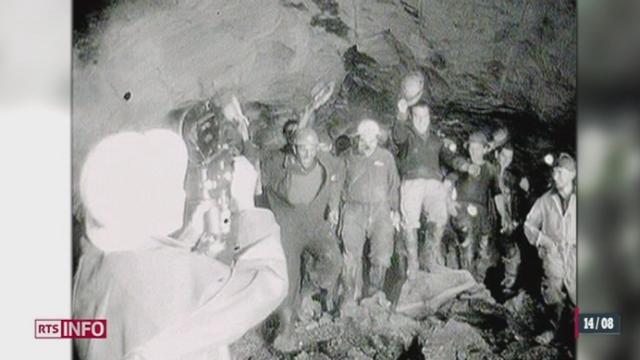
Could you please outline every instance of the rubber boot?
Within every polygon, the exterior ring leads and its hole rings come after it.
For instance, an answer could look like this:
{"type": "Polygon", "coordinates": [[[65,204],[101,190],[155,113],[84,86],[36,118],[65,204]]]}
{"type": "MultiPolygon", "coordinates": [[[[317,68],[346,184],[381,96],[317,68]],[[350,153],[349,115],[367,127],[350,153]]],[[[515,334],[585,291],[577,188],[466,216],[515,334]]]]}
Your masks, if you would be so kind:
{"type": "Polygon", "coordinates": [[[417,229],[406,230],[406,239],[405,239],[407,254],[407,277],[409,280],[413,280],[419,269],[418,254],[418,238],[417,229]]]}
{"type": "Polygon", "coordinates": [[[359,261],[353,257],[345,254],[344,259],[345,259],[344,276],[344,304],[356,304],[362,295],[362,270],[361,261],[359,261]]]}
{"type": "Polygon", "coordinates": [[[444,228],[440,226],[434,225],[428,237],[425,242],[424,252],[421,257],[424,261],[422,267],[429,272],[436,272],[443,267],[445,263],[443,255],[442,256],[441,242],[444,232],[444,228]]]}
{"type": "Polygon", "coordinates": [[[369,295],[373,295],[379,292],[384,292],[384,283],[387,267],[377,265],[373,265],[370,270],[370,288],[369,295]]]}
{"type": "Polygon", "coordinates": [[[512,295],[514,292],[513,288],[515,284],[517,277],[518,271],[518,267],[520,263],[520,254],[518,249],[515,244],[509,244],[510,247],[507,249],[506,254],[502,259],[504,266],[505,275],[504,280],[500,283],[503,287],[503,293],[506,295],[512,295]]]}
{"type": "Polygon", "coordinates": [[[487,270],[492,266],[491,262],[491,258],[489,246],[489,240],[488,236],[482,236],[478,245],[478,251],[477,258],[475,261],[475,266],[476,280],[480,283],[484,283],[487,274],[487,270]]]}
{"type": "Polygon", "coordinates": [[[547,305],[546,311],[549,318],[549,329],[545,331],[540,335],[536,336],[535,341],[541,344],[547,345],[557,337],[561,322],[564,308],[562,304],[553,304],[551,305],[547,305]]]}
{"type": "Polygon", "coordinates": [[[369,275],[370,277],[369,297],[362,300],[361,305],[368,306],[374,303],[384,308],[389,309],[391,306],[391,304],[386,297],[384,290],[384,283],[387,267],[376,265],[371,267],[369,275]]]}
{"type": "Polygon", "coordinates": [[[327,313],[331,315],[334,315],[337,309],[336,298],[337,300],[337,284],[333,288],[327,289],[321,289],[322,294],[321,299],[322,311],[327,313]]]}
{"type": "Polygon", "coordinates": [[[279,333],[277,337],[275,338],[273,343],[274,347],[283,351],[289,351],[294,349],[296,341],[295,338],[294,313],[291,308],[287,307],[281,309],[280,316],[280,328],[278,329],[279,333]]]}
{"type": "Polygon", "coordinates": [[[473,274],[475,269],[473,267],[474,254],[475,246],[473,237],[468,233],[465,238],[464,242],[459,245],[460,252],[461,268],[467,270],[473,274]]]}

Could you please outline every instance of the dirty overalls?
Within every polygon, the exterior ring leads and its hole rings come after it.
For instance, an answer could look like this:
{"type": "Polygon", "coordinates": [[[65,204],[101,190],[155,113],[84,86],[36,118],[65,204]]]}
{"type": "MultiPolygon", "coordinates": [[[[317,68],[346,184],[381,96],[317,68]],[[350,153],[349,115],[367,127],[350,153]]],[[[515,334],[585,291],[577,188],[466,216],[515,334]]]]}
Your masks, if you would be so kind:
{"type": "Polygon", "coordinates": [[[284,320],[285,327],[291,326],[301,306],[301,257],[305,251],[314,258],[313,279],[318,287],[326,291],[326,301],[329,308],[333,306],[337,284],[342,268],[341,255],[335,231],[326,219],[326,214],[330,208],[337,208],[339,200],[339,191],[337,187],[336,161],[325,154],[318,154],[316,168],[320,170],[322,178],[319,189],[308,189],[316,192],[314,196],[310,194],[311,201],[306,204],[291,204],[289,196],[293,176],[302,174],[304,172],[293,155],[281,153],[281,155],[267,161],[263,170],[263,182],[269,204],[281,228],[283,246],[286,257],[290,284],[288,295],[281,310],[284,320]]]}
{"type": "Polygon", "coordinates": [[[391,219],[391,211],[397,211],[399,204],[399,178],[394,158],[388,150],[378,148],[368,157],[357,153],[355,149],[348,150],[343,159],[344,173],[344,182],[342,195],[343,205],[341,215],[340,233],[344,246],[346,301],[358,301],[362,295],[363,281],[363,251],[366,240],[370,239],[370,250],[368,257],[372,267],[370,273],[371,279],[370,284],[377,290],[382,290],[386,271],[389,266],[394,246],[394,229],[391,219]]]}

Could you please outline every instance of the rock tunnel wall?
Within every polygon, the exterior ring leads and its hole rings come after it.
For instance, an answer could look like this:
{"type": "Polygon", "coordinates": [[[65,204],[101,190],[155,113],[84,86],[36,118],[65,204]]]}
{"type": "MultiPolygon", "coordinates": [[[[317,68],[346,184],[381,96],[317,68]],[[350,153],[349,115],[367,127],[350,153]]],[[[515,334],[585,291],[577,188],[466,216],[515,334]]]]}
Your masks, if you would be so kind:
{"type": "Polygon", "coordinates": [[[231,93],[237,94],[241,102],[267,104],[272,107],[299,110],[307,103],[310,89],[318,80],[334,80],[338,85],[337,95],[318,115],[318,124],[334,135],[344,132],[356,118],[367,112],[387,125],[394,116],[397,89],[401,76],[411,69],[425,72],[430,99],[444,127],[460,137],[472,125],[487,119],[510,126],[522,153],[543,152],[559,146],[566,150],[574,150],[576,66],[576,13],[574,1],[508,0],[486,1],[408,0],[395,1],[329,0],[173,0],[117,2],[106,8],[86,32],[76,36],[74,54],[73,117],[74,175],[91,145],[104,135],[120,130],[174,125],[175,111],[197,101],[231,93]]]}

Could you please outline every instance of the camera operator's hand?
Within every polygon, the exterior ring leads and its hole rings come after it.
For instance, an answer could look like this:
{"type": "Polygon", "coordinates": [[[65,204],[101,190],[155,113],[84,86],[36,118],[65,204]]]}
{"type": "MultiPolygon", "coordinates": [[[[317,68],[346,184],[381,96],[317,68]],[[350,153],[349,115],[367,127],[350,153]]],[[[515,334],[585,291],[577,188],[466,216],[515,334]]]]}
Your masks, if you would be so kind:
{"type": "Polygon", "coordinates": [[[204,200],[197,205],[186,225],[190,227],[197,232],[203,232],[205,224],[204,218],[207,213],[214,208],[214,204],[213,200],[204,200]]]}
{"type": "Polygon", "coordinates": [[[212,200],[205,200],[198,203],[187,220],[184,222],[183,227],[171,236],[181,242],[186,246],[190,247],[196,244],[200,237],[205,231],[205,216],[208,211],[216,209],[212,200]]]}

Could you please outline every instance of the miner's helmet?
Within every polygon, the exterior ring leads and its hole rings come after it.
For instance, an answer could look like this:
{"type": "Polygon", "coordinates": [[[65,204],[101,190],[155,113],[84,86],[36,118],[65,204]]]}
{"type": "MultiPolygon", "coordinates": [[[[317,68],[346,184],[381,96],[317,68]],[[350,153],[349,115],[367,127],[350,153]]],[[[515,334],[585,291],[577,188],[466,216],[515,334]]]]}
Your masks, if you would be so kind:
{"type": "Polygon", "coordinates": [[[357,135],[363,138],[367,139],[376,138],[381,135],[381,130],[378,124],[375,120],[369,119],[363,119],[359,124],[356,131],[357,135]]]}
{"type": "Polygon", "coordinates": [[[469,136],[468,142],[471,143],[478,143],[482,145],[487,145],[488,141],[487,137],[483,132],[479,131],[472,132],[469,136]]]}
{"type": "Polygon", "coordinates": [[[564,153],[564,152],[559,155],[554,164],[554,168],[563,168],[569,171],[574,172],[576,171],[576,163],[572,156],[567,153],[564,153]]]}
{"type": "Polygon", "coordinates": [[[424,86],[425,80],[423,74],[417,71],[416,71],[409,74],[403,78],[401,85],[401,97],[406,100],[409,106],[416,104],[421,98],[423,94],[424,90],[424,86]]]}
{"type": "Polygon", "coordinates": [[[294,142],[295,145],[314,145],[314,146],[319,144],[319,138],[315,130],[308,128],[302,128],[295,131],[294,142]]]}

